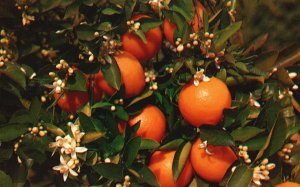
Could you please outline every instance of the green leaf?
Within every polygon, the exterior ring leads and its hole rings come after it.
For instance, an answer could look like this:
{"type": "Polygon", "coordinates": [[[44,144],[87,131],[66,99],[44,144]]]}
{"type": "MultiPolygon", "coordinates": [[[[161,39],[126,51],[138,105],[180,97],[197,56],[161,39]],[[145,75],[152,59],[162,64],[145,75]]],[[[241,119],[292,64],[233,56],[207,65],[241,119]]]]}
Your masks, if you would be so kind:
{"type": "Polygon", "coordinates": [[[79,40],[90,41],[96,38],[94,34],[95,30],[90,26],[85,24],[83,24],[76,27],[76,33],[79,40]]]}
{"type": "Polygon", "coordinates": [[[55,8],[59,6],[61,4],[62,0],[55,0],[57,1],[49,0],[44,0],[39,2],[40,4],[40,6],[41,12],[45,12],[55,8]]]}
{"type": "Polygon", "coordinates": [[[81,70],[76,70],[73,76],[69,77],[67,83],[67,88],[70,90],[82,91],[86,91],[86,77],[83,72],[79,71],[81,70]]]}
{"type": "Polygon", "coordinates": [[[141,143],[142,139],[140,136],[138,137],[136,137],[130,140],[126,145],[124,149],[124,160],[125,164],[127,167],[131,166],[135,159],[140,148],[141,143]]]}
{"type": "Polygon", "coordinates": [[[50,123],[43,123],[44,126],[46,126],[47,131],[57,136],[64,136],[65,134],[65,132],[60,128],[50,123]]]}
{"type": "Polygon", "coordinates": [[[264,53],[260,55],[256,60],[255,58],[255,62],[254,66],[259,69],[267,72],[272,71],[273,68],[275,64],[278,57],[279,53],[278,51],[270,51],[265,53],[264,53]]]}
{"type": "Polygon", "coordinates": [[[187,160],[188,160],[190,151],[192,146],[191,142],[183,142],[178,149],[175,154],[174,159],[172,165],[172,171],[174,180],[175,180],[176,182],[180,175],[183,170],[187,160]]]}
{"type": "Polygon", "coordinates": [[[123,180],[124,170],[123,166],[119,164],[107,163],[102,163],[95,165],[93,168],[98,174],[108,179],[113,180],[123,180]]]}
{"type": "Polygon", "coordinates": [[[245,165],[240,165],[242,166],[237,166],[233,174],[229,180],[227,185],[225,186],[232,187],[248,187],[250,184],[252,180],[253,176],[253,169],[245,165]]]}
{"type": "Polygon", "coordinates": [[[5,66],[1,67],[0,69],[0,73],[5,75],[15,82],[24,89],[26,85],[26,82],[25,75],[20,69],[17,64],[11,63],[5,63],[5,66]]]}
{"type": "Polygon", "coordinates": [[[203,10],[203,18],[204,32],[208,32],[209,30],[209,24],[208,15],[206,10],[203,10]]]}
{"type": "Polygon", "coordinates": [[[248,68],[246,64],[241,62],[237,62],[236,65],[236,67],[240,72],[245,74],[249,73],[249,72],[248,68]]]}
{"type": "Polygon", "coordinates": [[[238,128],[235,130],[231,132],[231,135],[235,141],[245,142],[246,141],[254,137],[263,132],[264,132],[264,129],[262,129],[255,127],[249,126],[245,126],[247,127],[242,127],[238,128]]]}
{"type": "Polygon", "coordinates": [[[177,139],[173,140],[159,147],[159,150],[161,150],[165,151],[178,149],[178,147],[185,141],[182,139],[177,139]]]}
{"type": "Polygon", "coordinates": [[[140,147],[140,150],[147,149],[154,149],[158,147],[159,147],[160,144],[157,142],[151,139],[142,139],[140,147]]]}
{"type": "Polygon", "coordinates": [[[114,115],[121,120],[126,121],[130,120],[129,119],[129,116],[125,109],[121,106],[116,106],[116,110],[114,111],[114,115]]]}
{"type": "MultiPolygon", "coordinates": [[[[0,164],[1,162],[2,161],[9,160],[13,154],[13,148],[11,147],[12,148],[7,148],[1,147],[0,152],[0,164]]],[[[0,179],[0,183],[1,185],[1,181],[0,179]]]]}
{"type": "Polygon", "coordinates": [[[97,27],[95,27],[96,30],[105,31],[107,32],[111,30],[112,28],[112,24],[109,22],[104,22],[100,23],[97,27]]]}
{"type": "Polygon", "coordinates": [[[116,151],[117,152],[121,151],[123,149],[125,142],[123,137],[119,135],[118,134],[110,144],[116,151]]]}
{"type": "Polygon", "coordinates": [[[263,157],[267,157],[266,158],[272,155],[278,151],[281,148],[285,141],[287,134],[287,127],[283,117],[278,114],[278,115],[277,119],[270,132],[264,146],[263,147],[259,152],[255,160],[257,160],[263,157]]]}
{"type": "Polygon", "coordinates": [[[81,3],[76,1],[76,2],[73,3],[66,8],[66,11],[63,19],[65,20],[69,18],[77,18],[75,17],[79,16],[79,10],[81,3]]]}
{"type": "Polygon", "coordinates": [[[144,33],[150,30],[160,26],[162,23],[162,21],[154,19],[144,18],[140,19],[139,21],[141,24],[141,29],[144,33]]]}
{"type": "Polygon", "coordinates": [[[222,50],[224,47],[225,42],[233,35],[239,30],[242,24],[241,20],[240,22],[236,22],[234,23],[222,30],[218,31],[215,33],[214,42],[215,49],[218,51],[222,50]]]}
{"type": "Polygon", "coordinates": [[[132,106],[134,104],[138,103],[138,102],[143,100],[147,98],[152,96],[153,95],[153,91],[151,90],[147,90],[141,94],[133,99],[126,107],[126,108],[132,106]]]}
{"type": "Polygon", "coordinates": [[[234,140],[233,139],[230,134],[223,130],[219,129],[216,128],[216,127],[208,125],[205,125],[200,127],[200,139],[203,141],[207,141],[209,145],[210,144],[216,146],[234,146],[235,144],[234,140]]]}
{"type": "Polygon", "coordinates": [[[105,137],[105,132],[88,132],[87,134],[86,132],[82,139],[81,143],[83,144],[87,144],[95,141],[101,138],[105,137]]]}
{"type": "Polygon", "coordinates": [[[245,142],[244,143],[243,145],[247,146],[249,151],[257,151],[261,149],[262,149],[262,148],[267,140],[267,136],[261,136],[263,137],[259,137],[251,139],[245,142]]]}
{"type": "Polygon", "coordinates": [[[42,103],[40,101],[36,96],[32,101],[29,109],[31,116],[31,118],[35,123],[38,122],[40,116],[39,116],[41,111],[42,103]]]}
{"type": "Polygon", "coordinates": [[[138,175],[138,176],[142,182],[149,184],[149,185],[157,187],[160,186],[158,181],[156,177],[153,173],[146,165],[140,164],[134,164],[132,167],[132,168],[138,175]]]}
{"type": "Polygon", "coordinates": [[[29,55],[36,52],[40,50],[40,46],[33,44],[29,45],[24,46],[26,47],[21,51],[20,59],[21,58],[25,56],[29,55]]]}
{"type": "Polygon", "coordinates": [[[0,129],[0,141],[5,142],[11,141],[19,137],[23,134],[28,131],[28,127],[26,125],[20,124],[8,124],[4,126],[1,126],[0,129]]]}
{"type": "Polygon", "coordinates": [[[147,44],[147,39],[143,31],[142,30],[138,30],[135,32],[133,33],[135,34],[142,40],[144,44],[147,44]]]}
{"type": "Polygon", "coordinates": [[[9,175],[8,175],[2,171],[0,169],[0,186],[3,187],[13,187],[12,179],[11,179],[9,175]]]}
{"type": "Polygon", "coordinates": [[[125,10],[126,20],[130,20],[134,9],[137,3],[137,0],[126,0],[124,5],[125,7],[124,6],[125,10]]]}
{"type": "Polygon", "coordinates": [[[108,102],[98,102],[96,103],[90,108],[94,109],[99,108],[106,109],[110,110],[110,107],[114,105],[108,102]]]}
{"type": "Polygon", "coordinates": [[[184,17],[186,21],[191,21],[193,19],[195,10],[194,12],[193,0],[187,0],[181,1],[183,0],[176,0],[178,1],[174,1],[173,5],[169,8],[172,10],[179,13],[184,17]]]}
{"type": "Polygon", "coordinates": [[[109,7],[106,8],[101,11],[102,14],[107,15],[121,14],[121,11],[115,8],[109,7]]]}
{"type": "Polygon", "coordinates": [[[108,84],[114,88],[114,89],[119,90],[121,85],[121,76],[119,68],[114,58],[109,56],[107,60],[109,60],[110,63],[103,66],[102,65],[102,69],[101,69],[105,79],[108,83],[108,84]]]}

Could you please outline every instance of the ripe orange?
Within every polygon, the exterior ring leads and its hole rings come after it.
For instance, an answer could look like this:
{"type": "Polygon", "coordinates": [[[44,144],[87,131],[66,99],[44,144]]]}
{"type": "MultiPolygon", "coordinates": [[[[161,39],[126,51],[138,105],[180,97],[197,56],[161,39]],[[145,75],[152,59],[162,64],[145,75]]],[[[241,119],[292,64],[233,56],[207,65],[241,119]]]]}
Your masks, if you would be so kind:
{"type": "Polygon", "coordinates": [[[191,163],[194,170],[199,176],[206,180],[210,182],[220,182],[224,176],[226,172],[237,158],[233,151],[227,146],[216,146],[208,145],[208,149],[212,154],[213,155],[208,155],[205,150],[205,149],[200,148],[199,145],[203,142],[199,139],[197,139],[194,143],[191,150],[190,157],[191,163]]]}
{"type": "MultiPolygon", "coordinates": [[[[143,68],[139,62],[134,56],[127,52],[124,51],[119,53],[119,54],[114,56],[117,63],[119,67],[121,75],[121,78],[125,88],[125,97],[128,98],[135,96],[142,92],[144,88],[145,84],[145,77],[143,68]]],[[[113,95],[116,91],[115,89],[110,86],[104,78],[102,73],[100,70],[95,76],[95,87],[93,87],[97,90],[102,90],[109,95],[113,95]]]]}
{"type": "Polygon", "coordinates": [[[223,115],[223,109],[231,107],[231,96],[229,91],[226,85],[220,80],[212,76],[208,82],[201,81],[198,86],[193,85],[193,80],[186,84],[182,89],[179,95],[178,102],[180,111],[185,120],[195,127],[198,127],[205,124],[212,125],[217,125],[221,119],[223,115]]]}
{"type": "Polygon", "coordinates": [[[274,187],[300,187],[300,184],[291,182],[285,182],[280,184],[279,184],[274,187]]]}
{"type": "Polygon", "coordinates": [[[150,170],[154,173],[158,180],[158,181],[162,187],[183,187],[187,185],[191,179],[192,177],[192,167],[189,159],[187,160],[185,165],[177,181],[175,182],[173,178],[172,171],[172,165],[175,154],[175,151],[169,151],[165,152],[161,151],[157,151],[151,156],[149,166],[150,170]]]}
{"type": "MultiPolygon", "coordinates": [[[[203,23],[203,12],[204,8],[202,4],[198,1],[196,1],[196,8],[194,12],[194,15],[193,20],[189,23],[188,23],[191,27],[192,25],[193,32],[197,32],[199,31],[199,27],[202,27],[203,23]],[[199,14],[199,18],[198,16],[199,14]]],[[[177,26],[171,22],[173,20],[167,20],[169,19],[165,18],[163,24],[163,26],[164,34],[167,40],[173,45],[174,45],[174,34],[177,28],[177,26]]]]}
{"type": "Polygon", "coordinates": [[[77,91],[66,91],[65,89],[64,93],[61,98],[59,98],[60,94],[56,93],[54,93],[54,98],[56,99],[60,99],[57,101],[57,105],[64,111],[71,114],[75,114],[77,110],[78,109],[83,105],[88,102],[88,94],[87,92],[77,91]]]}
{"type": "MultiPolygon", "coordinates": [[[[155,56],[159,51],[161,46],[162,40],[162,33],[160,27],[156,27],[145,32],[145,36],[147,40],[147,43],[145,43],[135,34],[130,32],[126,32],[126,33],[122,35],[121,39],[123,47],[123,50],[130,52],[133,55],[139,60],[141,61],[145,61],[149,60],[155,56]]],[[[139,14],[132,17],[132,20],[137,21],[142,18],[151,18],[148,16],[143,14],[139,14]]]]}
{"type": "MultiPolygon", "coordinates": [[[[151,139],[156,141],[159,142],[161,141],[165,134],[166,128],[166,120],[164,115],[159,108],[153,105],[147,105],[142,111],[141,113],[131,118],[128,122],[128,123],[131,127],[140,121],[140,126],[136,134],[137,136],[141,136],[146,139],[151,139]]],[[[121,134],[123,130],[124,132],[124,126],[125,124],[120,123],[119,127],[121,134]]]]}

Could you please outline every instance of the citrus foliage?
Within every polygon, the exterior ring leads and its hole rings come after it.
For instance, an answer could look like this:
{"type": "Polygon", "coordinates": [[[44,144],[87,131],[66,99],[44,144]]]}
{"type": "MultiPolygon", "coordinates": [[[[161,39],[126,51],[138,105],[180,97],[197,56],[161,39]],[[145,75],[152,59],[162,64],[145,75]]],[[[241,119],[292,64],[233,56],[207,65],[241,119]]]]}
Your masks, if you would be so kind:
{"type": "Polygon", "coordinates": [[[260,52],[267,37],[263,36],[251,42],[241,41],[241,21],[235,19],[236,1],[220,1],[174,0],[168,1],[126,0],[70,0],[12,1],[0,1],[0,91],[1,95],[0,116],[0,184],[22,186],[26,184],[66,186],[129,186],[158,186],[162,184],[201,186],[217,185],[229,187],[255,185],[273,186],[287,179],[300,183],[299,137],[294,136],[299,130],[298,113],[300,109],[297,90],[299,68],[295,65],[299,60],[299,45],[294,45],[281,51],[260,52]],[[200,89],[203,82],[209,91],[214,80],[223,86],[215,86],[212,93],[206,90],[199,101],[188,94],[181,98],[180,93],[186,85],[200,89]],[[211,118],[195,124],[188,119],[189,112],[181,113],[180,99],[184,99],[185,111],[195,111],[193,118],[197,118],[198,108],[200,118],[211,118]],[[208,102],[206,110],[201,103],[202,98],[208,102]],[[156,163],[167,163],[167,167],[161,167],[156,163]],[[214,159],[221,164],[209,164],[214,159]],[[167,154],[169,158],[156,157],[167,154]],[[148,107],[154,108],[147,115],[148,107]],[[226,103],[219,107],[218,103],[226,103]],[[219,114],[214,116],[214,110],[219,114]]]}

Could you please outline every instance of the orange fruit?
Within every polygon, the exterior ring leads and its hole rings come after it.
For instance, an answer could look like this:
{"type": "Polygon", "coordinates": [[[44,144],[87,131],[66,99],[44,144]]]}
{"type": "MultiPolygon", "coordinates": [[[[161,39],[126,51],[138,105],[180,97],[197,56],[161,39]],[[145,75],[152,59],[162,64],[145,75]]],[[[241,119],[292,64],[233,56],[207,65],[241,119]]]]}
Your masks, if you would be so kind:
{"type": "Polygon", "coordinates": [[[274,187],[300,187],[300,184],[291,182],[285,182],[280,184],[279,184],[274,187]]]}
{"type": "MultiPolygon", "coordinates": [[[[147,105],[142,111],[142,112],[135,116],[131,118],[128,122],[129,125],[132,126],[136,124],[140,121],[140,126],[137,132],[136,131],[136,136],[141,136],[146,139],[151,139],[156,141],[159,142],[161,141],[165,134],[166,128],[166,120],[164,115],[159,108],[153,105],[147,105]]],[[[125,123],[119,123],[119,128],[121,133],[123,132],[125,127],[125,123]]]]}
{"type": "Polygon", "coordinates": [[[88,102],[88,94],[87,92],[77,91],[66,91],[66,89],[61,97],[60,98],[60,94],[56,93],[54,93],[54,98],[57,99],[58,99],[57,104],[62,110],[66,112],[71,114],[75,114],[77,110],[78,109],[83,105],[88,102]]]}
{"type": "MultiPolygon", "coordinates": [[[[118,65],[120,70],[122,83],[124,84],[125,90],[125,97],[128,98],[135,96],[139,94],[143,91],[145,84],[145,77],[143,68],[139,62],[134,56],[127,52],[123,51],[116,55],[114,57],[118,65]]],[[[95,76],[95,83],[94,88],[97,90],[101,90],[109,95],[113,95],[116,91],[115,89],[110,86],[104,78],[104,77],[101,71],[99,71],[95,76]]]]}
{"type": "Polygon", "coordinates": [[[192,125],[196,127],[206,124],[211,125],[217,125],[222,118],[223,114],[223,109],[231,107],[231,96],[229,91],[225,83],[217,78],[213,77],[207,82],[203,81],[202,80],[198,86],[193,85],[193,80],[188,83],[184,86],[180,92],[178,100],[179,109],[184,119],[192,125]]]}
{"type": "Polygon", "coordinates": [[[207,148],[212,154],[212,155],[207,154],[205,150],[205,149],[200,148],[199,145],[203,142],[199,139],[197,139],[193,144],[190,154],[190,158],[192,166],[197,174],[198,175],[204,179],[210,182],[220,182],[224,176],[226,172],[237,158],[233,151],[227,146],[216,146],[208,145],[207,148]]]}
{"type": "MultiPolygon", "coordinates": [[[[144,43],[136,34],[131,32],[127,32],[121,36],[122,46],[123,44],[123,50],[129,52],[133,55],[139,60],[141,61],[145,61],[149,60],[155,56],[159,51],[161,46],[162,40],[162,33],[160,27],[156,27],[145,32],[145,36],[148,43],[144,43]]],[[[148,16],[143,14],[139,14],[132,17],[132,20],[137,21],[142,18],[151,18],[148,16]]]]}
{"type": "MultiPolygon", "coordinates": [[[[196,8],[194,12],[194,16],[192,21],[188,23],[192,28],[195,33],[199,31],[199,27],[202,27],[203,23],[203,12],[204,8],[202,4],[198,1],[196,1],[196,8]],[[198,16],[199,14],[199,18],[198,16]]],[[[163,28],[164,34],[167,40],[173,45],[175,44],[174,41],[174,34],[177,28],[177,26],[171,22],[173,20],[167,20],[169,19],[165,18],[163,24],[163,28]]]]}
{"type": "Polygon", "coordinates": [[[150,159],[149,168],[154,174],[157,178],[158,182],[159,182],[161,187],[183,187],[187,185],[191,179],[192,177],[192,167],[189,159],[187,160],[185,165],[177,181],[174,181],[172,173],[172,168],[173,160],[175,155],[175,151],[165,151],[167,152],[161,151],[157,151],[155,152],[154,152],[150,159]]]}

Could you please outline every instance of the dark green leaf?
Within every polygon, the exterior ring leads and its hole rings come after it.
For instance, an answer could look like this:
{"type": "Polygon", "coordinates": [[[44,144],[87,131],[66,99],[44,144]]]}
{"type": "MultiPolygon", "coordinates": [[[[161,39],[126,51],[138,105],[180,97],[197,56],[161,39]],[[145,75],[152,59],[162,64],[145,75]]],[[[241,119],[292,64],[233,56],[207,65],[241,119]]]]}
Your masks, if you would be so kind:
{"type": "Polygon", "coordinates": [[[99,108],[106,109],[110,110],[110,107],[113,106],[111,103],[107,102],[99,102],[95,103],[91,108],[94,109],[99,108]]]}
{"type": "Polygon", "coordinates": [[[182,139],[176,139],[174,140],[173,140],[159,147],[159,150],[167,151],[170,150],[174,150],[178,149],[178,147],[185,141],[182,139]]]}
{"type": "Polygon", "coordinates": [[[137,3],[137,0],[126,0],[124,5],[125,7],[124,6],[125,10],[126,20],[130,20],[134,9],[137,3]]]}
{"type": "MultiPolygon", "coordinates": [[[[13,150],[12,146],[11,148],[5,148],[1,147],[0,152],[0,164],[2,160],[3,161],[10,159],[13,154],[13,150]]],[[[1,181],[0,179],[0,183],[1,185],[1,181]]]]}
{"type": "Polygon", "coordinates": [[[105,133],[103,132],[88,132],[87,134],[86,132],[82,139],[81,143],[83,144],[87,144],[95,141],[101,138],[105,137],[105,133]]]}
{"type": "Polygon", "coordinates": [[[175,1],[173,5],[169,8],[172,10],[179,13],[184,17],[186,21],[191,21],[193,19],[195,10],[194,12],[193,0],[183,0],[185,1],[177,0],[179,1],[175,1]]]}
{"type": "Polygon", "coordinates": [[[115,8],[109,7],[107,8],[106,8],[101,11],[102,13],[103,14],[108,15],[121,14],[121,11],[115,8]]]}
{"type": "Polygon", "coordinates": [[[106,32],[111,30],[112,28],[112,24],[109,22],[103,22],[97,26],[96,29],[96,30],[105,31],[106,31],[106,32]]]}
{"type": "Polygon", "coordinates": [[[147,44],[147,39],[143,31],[141,30],[136,30],[138,31],[134,32],[143,42],[145,44],[147,44]]]}
{"type": "Polygon", "coordinates": [[[263,132],[264,132],[264,129],[262,129],[255,127],[249,126],[245,126],[247,127],[242,127],[238,128],[235,130],[231,132],[231,135],[235,141],[245,142],[246,141],[254,137],[263,132]]]}
{"type": "Polygon", "coordinates": [[[129,167],[130,166],[131,166],[135,159],[138,152],[139,151],[142,139],[141,137],[136,137],[132,139],[131,139],[126,145],[124,149],[124,159],[125,165],[129,167]]]}
{"type": "Polygon", "coordinates": [[[41,109],[42,105],[40,101],[36,96],[32,101],[29,109],[31,116],[31,118],[35,123],[38,122],[41,109]]]}
{"type": "Polygon", "coordinates": [[[146,149],[154,149],[158,147],[159,147],[160,144],[157,142],[151,139],[142,139],[140,147],[141,150],[146,149]]]}
{"type": "Polygon", "coordinates": [[[162,23],[162,21],[154,19],[144,18],[143,18],[139,20],[141,23],[141,29],[144,33],[148,31],[149,30],[159,27],[160,27],[160,26],[162,23]]]}
{"type": "Polygon", "coordinates": [[[18,84],[20,86],[25,89],[26,83],[25,75],[16,64],[12,63],[6,63],[5,66],[0,68],[0,73],[2,73],[18,84]]]}
{"type": "Polygon", "coordinates": [[[95,34],[94,36],[95,30],[93,28],[87,25],[83,24],[84,25],[79,25],[76,29],[76,33],[79,40],[90,41],[94,39],[95,39],[95,34]]]}
{"type": "Polygon", "coordinates": [[[66,11],[64,16],[64,20],[65,20],[69,18],[74,18],[78,16],[79,16],[79,10],[81,3],[76,1],[66,8],[66,11]]]}
{"type": "Polygon", "coordinates": [[[209,145],[210,144],[216,146],[234,146],[235,144],[234,140],[233,139],[230,134],[223,130],[219,129],[213,126],[206,125],[200,127],[200,139],[203,141],[207,141],[209,145]]]}
{"type": "Polygon", "coordinates": [[[158,181],[156,177],[148,167],[142,164],[134,164],[132,167],[137,174],[141,181],[146,183],[152,186],[158,187],[159,186],[160,186],[158,181]]]}
{"type": "Polygon", "coordinates": [[[248,187],[250,184],[252,180],[253,176],[253,169],[245,165],[240,165],[242,166],[237,166],[237,167],[229,180],[227,185],[225,186],[232,187],[248,187]]]}
{"type": "Polygon", "coordinates": [[[83,72],[79,71],[81,70],[76,70],[76,71],[73,76],[69,77],[67,83],[67,88],[70,90],[82,91],[86,91],[86,77],[83,72]]]}
{"type": "Polygon", "coordinates": [[[179,147],[176,152],[174,158],[172,165],[172,171],[174,180],[177,181],[182,171],[183,170],[187,160],[188,160],[190,152],[192,146],[191,142],[183,142],[179,147]]]}
{"type": "Polygon", "coordinates": [[[134,104],[138,103],[138,102],[143,100],[151,96],[152,96],[153,92],[152,90],[148,90],[144,92],[138,96],[133,99],[126,107],[126,108],[133,105],[134,104]]]}
{"type": "Polygon", "coordinates": [[[281,68],[282,67],[284,68],[292,65],[298,62],[299,62],[300,58],[300,46],[298,42],[288,47],[281,51],[278,59],[276,64],[277,68],[281,68]]]}
{"type": "Polygon", "coordinates": [[[257,151],[261,149],[264,145],[267,140],[267,137],[265,136],[261,136],[263,137],[254,138],[245,142],[243,145],[247,146],[249,151],[257,151]]]}
{"type": "Polygon", "coordinates": [[[117,152],[121,151],[123,149],[125,142],[123,137],[119,135],[118,134],[110,144],[116,151],[117,152]]]}
{"type": "Polygon", "coordinates": [[[127,112],[126,112],[122,106],[116,106],[116,111],[115,109],[114,113],[116,116],[117,117],[121,120],[126,121],[130,120],[129,119],[129,116],[127,112]]]}
{"type": "Polygon", "coordinates": [[[12,179],[11,179],[9,175],[8,175],[2,171],[0,169],[0,186],[3,187],[13,187],[12,179]]]}
{"type": "Polygon", "coordinates": [[[45,123],[42,125],[46,126],[47,131],[57,136],[64,136],[65,134],[65,132],[60,128],[50,123],[45,123]]]}
{"type": "Polygon", "coordinates": [[[20,124],[8,124],[4,126],[1,126],[0,129],[0,141],[5,142],[7,142],[15,139],[19,137],[26,132],[27,132],[28,128],[26,125],[20,124]]]}
{"type": "Polygon", "coordinates": [[[123,175],[124,169],[122,165],[110,163],[102,163],[95,165],[93,168],[97,173],[106,178],[113,180],[123,180],[123,175]]]}
{"type": "Polygon", "coordinates": [[[114,89],[119,90],[121,85],[121,76],[119,68],[114,58],[112,57],[108,57],[111,63],[109,64],[104,65],[101,69],[105,79],[108,83],[108,84],[114,88],[114,89]]]}
{"type": "Polygon", "coordinates": [[[217,51],[223,50],[225,42],[240,29],[242,22],[237,22],[235,23],[234,23],[222,30],[216,32],[215,35],[214,41],[214,45],[217,51]]]}

